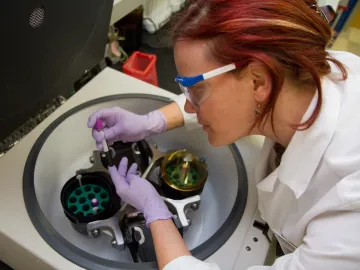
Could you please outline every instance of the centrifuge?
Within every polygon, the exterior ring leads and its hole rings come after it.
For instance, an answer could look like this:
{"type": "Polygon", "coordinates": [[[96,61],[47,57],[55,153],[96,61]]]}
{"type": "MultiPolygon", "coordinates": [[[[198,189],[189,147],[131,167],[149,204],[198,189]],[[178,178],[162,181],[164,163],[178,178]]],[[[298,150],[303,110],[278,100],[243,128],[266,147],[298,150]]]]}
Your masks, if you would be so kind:
{"type": "MultiPolygon", "coordinates": [[[[145,114],[170,103],[177,95],[107,67],[98,69],[94,78],[91,70],[103,57],[113,1],[105,0],[69,1],[47,1],[42,4],[38,1],[23,1],[21,10],[14,2],[4,1],[0,9],[8,20],[1,33],[5,40],[12,40],[1,53],[4,64],[0,73],[1,90],[5,93],[0,100],[0,138],[23,122],[49,100],[72,89],[75,81],[81,76],[81,89],[72,96],[32,130],[0,158],[1,185],[0,192],[0,260],[15,269],[157,269],[156,257],[150,231],[145,227],[143,214],[124,202],[117,194],[107,169],[109,160],[105,154],[97,150],[86,121],[91,113],[99,109],[117,106],[138,114],[145,114]],[[24,54],[19,53],[24,39],[29,50],[24,54]]],[[[262,138],[254,136],[242,139],[231,145],[222,147],[212,147],[208,142],[206,133],[199,128],[189,129],[185,126],[138,142],[115,142],[110,148],[113,162],[118,163],[124,156],[138,165],[138,174],[153,184],[173,214],[173,221],[192,254],[199,259],[216,262],[222,269],[245,269],[251,265],[263,265],[269,248],[266,226],[257,209],[257,194],[254,172],[260,153],[262,138]]]]}
{"type": "MultiPolygon", "coordinates": [[[[168,104],[175,95],[112,69],[106,68],[0,159],[1,182],[0,197],[1,232],[0,237],[1,247],[0,258],[15,269],[157,269],[150,234],[145,230],[139,213],[124,204],[114,194],[114,190],[106,172],[106,161],[95,147],[94,141],[86,124],[88,116],[97,109],[116,106],[141,114],[168,104]],[[75,204],[83,215],[96,207],[98,212],[78,219],[70,210],[75,204]],[[94,197],[98,201],[92,204],[94,197]]],[[[244,269],[251,265],[263,264],[269,247],[267,237],[253,224],[262,221],[257,211],[257,196],[253,171],[260,152],[261,141],[254,137],[245,138],[229,146],[216,148],[209,145],[206,134],[200,129],[188,130],[184,127],[132,144],[113,145],[113,154],[128,157],[139,164],[139,175],[147,174],[147,178],[165,191],[162,195],[176,216],[176,223],[193,255],[201,259],[214,261],[223,269],[244,269]],[[185,194],[190,189],[190,185],[180,186],[188,178],[197,194],[185,194]],[[151,170],[146,169],[151,165],[151,170]]]]}

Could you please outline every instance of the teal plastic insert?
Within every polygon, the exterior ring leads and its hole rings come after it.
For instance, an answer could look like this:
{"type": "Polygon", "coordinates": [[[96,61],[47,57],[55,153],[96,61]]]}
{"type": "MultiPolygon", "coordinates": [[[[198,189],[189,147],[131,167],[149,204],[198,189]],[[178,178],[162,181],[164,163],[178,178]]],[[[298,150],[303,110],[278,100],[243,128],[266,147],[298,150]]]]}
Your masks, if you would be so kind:
{"type": "Polygon", "coordinates": [[[80,187],[76,188],[70,195],[67,200],[67,207],[73,214],[78,215],[86,216],[93,215],[100,213],[104,211],[109,201],[110,196],[108,191],[104,188],[100,186],[92,184],[85,184],[80,187]],[[90,201],[94,198],[97,199],[99,203],[97,207],[97,212],[93,211],[93,207],[90,201]]]}

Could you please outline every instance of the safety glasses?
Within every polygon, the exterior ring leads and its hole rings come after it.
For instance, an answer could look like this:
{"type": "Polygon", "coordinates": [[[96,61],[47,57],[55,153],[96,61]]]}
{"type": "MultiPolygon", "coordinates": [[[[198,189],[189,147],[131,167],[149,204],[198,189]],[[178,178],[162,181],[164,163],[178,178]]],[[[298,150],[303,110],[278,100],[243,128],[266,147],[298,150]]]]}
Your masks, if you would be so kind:
{"type": "Polygon", "coordinates": [[[175,81],[179,84],[180,88],[186,97],[189,102],[198,110],[201,104],[201,103],[205,101],[210,95],[210,91],[208,88],[204,87],[197,89],[192,87],[196,84],[200,82],[230,71],[234,70],[239,66],[235,63],[233,63],[228,65],[224,66],[203,74],[191,77],[186,77],[176,76],[175,81]]]}

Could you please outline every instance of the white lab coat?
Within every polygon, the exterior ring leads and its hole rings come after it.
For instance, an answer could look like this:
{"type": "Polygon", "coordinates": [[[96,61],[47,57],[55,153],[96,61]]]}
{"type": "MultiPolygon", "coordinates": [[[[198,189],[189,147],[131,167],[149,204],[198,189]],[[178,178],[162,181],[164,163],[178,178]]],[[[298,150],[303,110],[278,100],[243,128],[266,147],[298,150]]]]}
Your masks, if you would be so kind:
{"type": "MultiPolygon", "coordinates": [[[[360,85],[360,58],[352,54],[344,52],[330,52],[347,67],[349,74],[347,81],[337,81],[341,74],[332,64],[332,73],[322,80],[323,93],[323,106],[318,119],[310,129],[296,132],[293,137],[282,158],[280,166],[267,176],[268,159],[274,142],[268,139],[265,140],[260,161],[255,173],[258,191],[258,207],[262,217],[269,225],[277,237],[285,255],[277,259],[272,266],[252,266],[248,270],[356,270],[360,270],[360,85]]],[[[163,270],[187,269],[208,270],[220,269],[215,264],[201,262],[193,257],[180,257],[169,263],[163,270]]],[[[197,118],[183,112],[187,127],[193,126],[197,118]]],[[[307,119],[313,110],[318,97],[316,94],[303,119],[307,119]]],[[[183,107],[185,101],[185,97],[179,96],[177,103],[183,107]]]]}

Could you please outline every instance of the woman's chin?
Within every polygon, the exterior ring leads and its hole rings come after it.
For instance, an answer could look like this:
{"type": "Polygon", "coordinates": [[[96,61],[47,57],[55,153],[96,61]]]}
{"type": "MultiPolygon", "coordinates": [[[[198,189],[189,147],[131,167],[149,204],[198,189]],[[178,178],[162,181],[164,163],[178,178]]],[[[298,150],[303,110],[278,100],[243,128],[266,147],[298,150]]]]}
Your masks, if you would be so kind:
{"type": "Polygon", "coordinates": [[[226,145],[226,143],[221,138],[221,136],[218,136],[215,132],[211,131],[206,132],[208,133],[208,140],[210,145],[214,147],[218,147],[226,145]]]}
{"type": "Polygon", "coordinates": [[[210,145],[214,147],[218,147],[225,146],[229,145],[233,143],[239,139],[246,136],[246,135],[234,137],[232,138],[228,136],[230,135],[226,133],[226,134],[217,133],[212,130],[210,130],[207,132],[208,136],[208,140],[210,145]]]}

